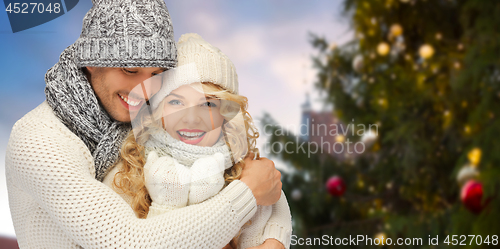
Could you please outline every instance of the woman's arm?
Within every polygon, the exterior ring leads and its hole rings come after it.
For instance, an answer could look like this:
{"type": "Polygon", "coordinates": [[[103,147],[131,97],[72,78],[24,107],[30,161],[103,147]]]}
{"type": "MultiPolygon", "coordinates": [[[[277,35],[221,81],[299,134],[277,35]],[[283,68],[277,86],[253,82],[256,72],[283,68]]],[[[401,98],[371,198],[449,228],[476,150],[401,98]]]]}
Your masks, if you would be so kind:
{"type": "Polygon", "coordinates": [[[150,219],[138,219],[128,204],[111,189],[95,179],[92,172],[93,160],[88,150],[82,141],[61,124],[46,124],[40,121],[15,125],[12,131],[6,156],[7,172],[10,184],[21,189],[38,203],[39,207],[51,217],[69,237],[85,248],[199,248],[205,247],[214,248],[221,248],[227,244],[239,229],[253,214],[256,208],[256,200],[245,183],[238,181],[232,183],[213,198],[202,203],[172,211],[150,219]]]}

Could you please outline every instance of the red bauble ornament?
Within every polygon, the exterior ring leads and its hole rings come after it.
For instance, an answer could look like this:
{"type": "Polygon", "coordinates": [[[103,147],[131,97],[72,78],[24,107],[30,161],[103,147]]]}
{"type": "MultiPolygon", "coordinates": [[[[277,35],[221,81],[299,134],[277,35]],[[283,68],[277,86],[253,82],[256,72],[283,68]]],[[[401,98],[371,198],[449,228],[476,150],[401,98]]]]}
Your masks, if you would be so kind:
{"type": "Polygon", "coordinates": [[[462,188],[461,193],[461,200],[465,207],[470,211],[477,214],[481,212],[483,208],[483,206],[481,202],[482,201],[483,193],[483,187],[481,183],[473,180],[468,180],[462,188]]]}
{"type": "Polygon", "coordinates": [[[326,188],[329,193],[333,196],[342,196],[344,193],[346,189],[346,186],[343,180],[338,176],[334,176],[330,178],[329,178],[327,182],[326,183],[326,188]]]}

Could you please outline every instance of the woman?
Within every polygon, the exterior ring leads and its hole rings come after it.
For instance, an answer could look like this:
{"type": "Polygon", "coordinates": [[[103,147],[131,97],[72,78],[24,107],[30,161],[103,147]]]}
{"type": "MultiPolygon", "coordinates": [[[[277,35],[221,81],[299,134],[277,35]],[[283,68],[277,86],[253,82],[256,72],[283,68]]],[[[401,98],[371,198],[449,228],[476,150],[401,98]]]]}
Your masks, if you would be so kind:
{"type": "MultiPolygon", "coordinates": [[[[138,217],[151,218],[171,210],[202,202],[219,192],[224,185],[240,178],[244,158],[256,150],[255,143],[258,134],[247,111],[247,99],[237,94],[238,88],[237,76],[232,63],[224,54],[194,33],[181,36],[178,45],[178,68],[163,74],[164,85],[151,101],[153,112],[146,108],[142,110],[139,123],[123,145],[121,163],[105,178],[105,183],[110,184],[129,201],[138,217]]],[[[291,229],[291,217],[284,193],[281,198],[274,206],[259,206],[257,213],[241,231],[241,236],[237,236],[230,243],[233,248],[245,248],[261,245],[272,245],[279,241],[282,247],[288,248],[290,243],[291,229]]]]}

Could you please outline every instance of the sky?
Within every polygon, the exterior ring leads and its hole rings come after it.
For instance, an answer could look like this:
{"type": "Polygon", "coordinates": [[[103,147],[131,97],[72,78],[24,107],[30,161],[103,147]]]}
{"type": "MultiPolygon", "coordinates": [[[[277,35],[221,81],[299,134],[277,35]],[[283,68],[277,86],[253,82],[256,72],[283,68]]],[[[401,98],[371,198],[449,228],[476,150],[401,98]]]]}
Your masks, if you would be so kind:
{"type": "MultiPolygon", "coordinates": [[[[220,49],[234,62],[238,74],[240,94],[246,96],[249,101],[249,113],[254,117],[256,125],[266,111],[281,125],[300,125],[301,105],[305,100],[305,93],[310,93],[314,110],[323,108],[318,93],[313,87],[316,71],[311,65],[311,59],[316,53],[309,41],[311,33],[324,37],[330,42],[340,45],[352,39],[353,33],[346,18],[341,15],[342,1],[338,0],[264,0],[242,1],[218,0],[165,0],[174,28],[174,34],[176,41],[183,33],[198,33],[207,41],[220,49]]],[[[45,85],[44,78],[46,71],[56,63],[61,52],[79,37],[81,30],[83,17],[92,5],[91,0],[80,0],[76,7],[58,18],[33,28],[16,33],[12,33],[6,11],[0,11],[0,71],[2,75],[0,97],[0,235],[15,236],[9,211],[5,175],[5,152],[11,128],[16,121],[45,100],[44,89],[45,85]]],[[[281,162],[276,161],[277,168],[286,168],[281,162]]],[[[265,143],[265,138],[261,138],[259,144],[265,143]]]]}

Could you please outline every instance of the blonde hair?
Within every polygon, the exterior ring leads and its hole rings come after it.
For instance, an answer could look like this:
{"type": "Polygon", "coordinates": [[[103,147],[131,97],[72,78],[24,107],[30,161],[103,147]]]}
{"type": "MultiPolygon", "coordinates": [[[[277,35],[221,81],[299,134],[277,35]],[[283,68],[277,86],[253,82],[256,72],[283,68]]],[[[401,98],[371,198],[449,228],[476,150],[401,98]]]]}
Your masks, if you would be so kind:
{"type": "MultiPolygon", "coordinates": [[[[136,117],[141,119],[141,127],[135,128],[137,137],[135,136],[133,130],[128,134],[122,146],[118,163],[122,163],[122,167],[114,176],[113,184],[116,189],[131,197],[131,205],[138,218],[146,218],[152,201],[145,185],[143,167],[146,163],[143,143],[148,140],[152,131],[157,130],[160,126],[155,122],[155,118],[161,116],[162,108],[158,108],[152,115],[143,115],[136,117]]],[[[248,153],[257,151],[256,146],[256,139],[260,136],[256,128],[250,115],[247,111],[248,105],[248,101],[246,97],[231,93],[219,86],[209,82],[203,82],[202,86],[205,94],[213,98],[223,100],[239,104],[235,109],[235,106],[221,101],[221,108],[220,113],[225,118],[225,122],[223,132],[233,155],[236,155],[235,162],[232,167],[227,169],[224,174],[225,182],[226,185],[233,181],[241,178],[241,174],[244,163],[243,159],[248,153]],[[245,124],[243,128],[241,124],[245,124]]],[[[148,113],[144,109],[139,113],[148,113]]],[[[145,104],[142,108],[149,108],[145,104]]]]}

